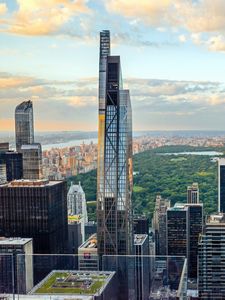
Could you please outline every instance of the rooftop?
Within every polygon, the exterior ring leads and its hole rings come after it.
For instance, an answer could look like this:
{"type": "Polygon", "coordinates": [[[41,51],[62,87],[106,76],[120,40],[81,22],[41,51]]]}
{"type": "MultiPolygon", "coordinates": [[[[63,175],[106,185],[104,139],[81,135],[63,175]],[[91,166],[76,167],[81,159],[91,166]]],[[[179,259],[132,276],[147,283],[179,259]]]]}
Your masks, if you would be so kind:
{"type": "Polygon", "coordinates": [[[28,100],[29,101],[25,101],[21,103],[17,106],[16,107],[16,113],[19,112],[25,112],[29,109],[32,109],[32,101],[28,100]]]}
{"type": "Polygon", "coordinates": [[[219,214],[214,214],[209,216],[207,219],[207,223],[213,224],[217,224],[219,223],[221,224],[225,223],[225,214],[221,213],[217,213],[219,214]]]}
{"type": "Polygon", "coordinates": [[[134,234],[134,244],[137,245],[142,245],[147,238],[149,236],[145,234],[134,234]]]}
{"type": "Polygon", "coordinates": [[[83,248],[90,249],[97,249],[97,236],[98,235],[94,234],[88,238],[89,239],[85,241],[79,248],[79,249],[83,248]]]}
{"type": "Polygon", "coordinates": [[[12,238],[0,237],[0,245],[24,245],[32,241],[32,238],[26,238],[14,237],[12,238]]]}
{"type": "Polygon", "coordinates": [[[74,296],[79,295],[90,295],[101,294],[104,289],[109,282],[112,278],[116,272],[91,271],[75,271],[67,270],[69,271],[54,270],[46,277],[36,286],[31,290],[30,294],[73,294],[74,296]]]}
{"type": "Polygon", "coordinates": [[[10,187],[25,187],[23,186],[29,187],[46,186],[50,186],[55,185],[63,181],[49,181],[46,179],[29,180],[27,179],[21,179],[19,180],[15,180],[8,183],[2,184],[1,187],[3,186],[10,187]]]}

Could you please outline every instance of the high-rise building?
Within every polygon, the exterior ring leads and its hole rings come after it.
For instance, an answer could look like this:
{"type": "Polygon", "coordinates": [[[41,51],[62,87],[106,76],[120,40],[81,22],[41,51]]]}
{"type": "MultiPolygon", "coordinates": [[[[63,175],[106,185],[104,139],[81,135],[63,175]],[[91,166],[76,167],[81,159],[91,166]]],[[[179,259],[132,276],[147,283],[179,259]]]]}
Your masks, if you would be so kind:
{"type": "Polygon", "coordinates": [[[193,183],[192,185],[187,187],[187,203],[190,203],[195,204],[199,203],[199,188],[198,183],[193,183]]]}
{"type": "Polygon", "coordinates": [[[83,216],[84,222],[84,223],[88,223],[87,210],[85,194],[81,185],[79,181],[79,183],[78,185],[74,185],[72,182],[67,195],[67,203],[68,215],[79,215],[83,216]]]}
{"type": "Polygon", "coordinates": [[[222,158],[218,159],[218,211],[224,213],[225,213],[225,158],[222,158]]]}
{"type": "Polygon", "coordinates": [[[150,263],[151,263],[149,255],[149,242],[148,235],[144,234],[136,234],[134,235],[135,263],[135,289],[136,295],[135,299],[138,300],[147,300],[149,299],[150,287],[150,263]]]}
{"type": "Polygon", "coordinates": [[[95,271],[99,270],[99,260],[97,248],[97,238],[95,233],[94,235],[90,236],[88,240],[83,243],[78,249],[78,258],[79,270],[85,271],[83,270],[90,271],[95,271]]]}
{"type": "Polygon", "coordinates": [[[149,219],[147,217],[143,216],[134,216],[133,221],[133,230],[134,234],[147,234],[148,236],[149,232],[149,219]]]}
{"type": "Polygon", "coordinates": [[[23,177],[23,165],[22,154],[20,153],[8,150],[4,152],[1,152],[0,150],[0,170],[1,168],[3,169],[4,167],[5,179],[7,180],[4,180],[9,182],[13,180],[20,179],[23,177]]]}
{"type": "Polygon", "coordinates": [[[167,253],[167,240],[166,227],[167,221],[166,223],[167,215],[167,211],[170,207],[170,202],[168,199],[164,199],[159,195],[157,195],[155,205],[155,209],[152,221],[152,228],[154,229],[155,235],[155,251],[156,255],[166,255],[167,253]]]}
{"type": "Polygon", "coordinates": [[[50,182],[46,180],[17,180],[9,183],[0,185],[0,236],[13,237],[33,238],[33,245],[34,253],[50,254],[63,253],[66,248],[67,250],[67,236],[68,232],[67,221],[67,214],[66,191],[67,187],[66,182],[58,181],[50,182]]]}
{"type": "Polygon", "coordinates": [[[188,278],[197,278],[197,267],[198,245],[198,241],[199,237],[202,232],[203,220],[203,208],[202,204],[181,204],[177,203],[175,206],[167,210],[167,254],[171,256],[182,256],[187,257],[188,268],[188,278]]]}
{"type": "Polygon", "coordinates": [[[225,226],[225,214],[220,213],[215,215],[211,215],[207,220],[205,226],[204,224],[203,233],[200,237],[199,243],[198,264],[198,285],[199,295],[200,299],[224,299],[225,291],[225,226]]]}
{"type": "Polygon", "coordinates": [[[32,239],[28,238],[9,238],[1,237],[0,240],[0,293],[9,293],[11,294],[16,293],[21,294],[25,294],[30,291],[33,286],[33,248],[32,239]]]}
{"type": "Polygon", "coordinates": [[[32,101],[24,101],[17,106],[15,110],[15,123],[16,143],[16,149],[19,153],[21,150],[21,146],[34,143],[34,136],[33,115],[33,106],[32,101]]]}
{"type": "Polygon", "coordinates": [[[98,169],[97,200],[97,220],[98,226],[97,230],[98,244],[98,253],[102,255],[132,254],[133,249],[132,218],[131,198],[133,174],[132,171],[132,137],[131,104],[128,90],[123,90],[120,63],[120,56],[110,56],[110,35],[109,31],[102,31],[100,34],[100,51],[99,74],[99,130],[98,169]]]}
{"type": "Polygon", "coordinates": [[[32,143],[34,144],[23,145],[21,146],[21,150],[23,158],[23,178],[33,180],[42,178],[42,151],[41,144],[37,143],[32,143]]]}

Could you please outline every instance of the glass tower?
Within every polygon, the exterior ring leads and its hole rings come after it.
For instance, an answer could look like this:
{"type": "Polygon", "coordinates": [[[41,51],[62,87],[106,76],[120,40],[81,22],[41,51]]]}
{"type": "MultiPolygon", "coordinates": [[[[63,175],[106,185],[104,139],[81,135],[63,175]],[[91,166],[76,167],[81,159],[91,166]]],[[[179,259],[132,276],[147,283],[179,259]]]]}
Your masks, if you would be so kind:
{"type": "Polygon", "coordinates": [[[98,141],[99,145],[98,164],[98,182],[97,190],[98,194],[97,205],[97,216],[98,226],[97,230],[98,246],[98,251],[100,255],[120,255],[131,254],[133,250],[132,218],[131,199],[133,175],[132,170],[132,118],[130,98],[128,90],[123,90],[122,79],[119,56],[110,56],[110,35],[109,31],[102,31],[100,34],[100,52],[99,75],[99,134],[98,141]]]}
{"type": "Polygon", "coordinates": [[[225,211],[225,158],[220,158],[218,161],[218,211],[224,213],[225,211]]]}
{"type": "Polygon", "coordinates": [[[16,150],[21,153],[21,146],[34,143],[34,138],[33,117],[33,105],[31,101],[24,101],[17,106],[15,110],[15,122],[16,142],[16,150]]]}

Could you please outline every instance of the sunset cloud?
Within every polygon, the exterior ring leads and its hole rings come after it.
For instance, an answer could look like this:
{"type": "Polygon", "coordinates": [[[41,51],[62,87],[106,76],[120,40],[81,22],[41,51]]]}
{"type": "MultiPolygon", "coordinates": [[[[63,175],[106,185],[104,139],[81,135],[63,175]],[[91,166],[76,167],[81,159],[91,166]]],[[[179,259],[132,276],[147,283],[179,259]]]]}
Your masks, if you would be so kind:
{"type": "Polygon", "coordinates": [[[86,5],[87,1],[83,0],[72,1],[68,0],[50,0],[46,1],[42,0],[17,0],[18,10],[13,13],[12,14],[7,22],[7,31],[11,33],[16,34],[32,36],[47,35],[55,33],[58,30],[74,16],[81,14],[85,14],[90,13],[90,9],[86,5]]]}
{"type": "Polygon", "coordinates": [[[5,3],[0,3],[0,15],[4,15],[7,11],[7,7],[5,3]]]}

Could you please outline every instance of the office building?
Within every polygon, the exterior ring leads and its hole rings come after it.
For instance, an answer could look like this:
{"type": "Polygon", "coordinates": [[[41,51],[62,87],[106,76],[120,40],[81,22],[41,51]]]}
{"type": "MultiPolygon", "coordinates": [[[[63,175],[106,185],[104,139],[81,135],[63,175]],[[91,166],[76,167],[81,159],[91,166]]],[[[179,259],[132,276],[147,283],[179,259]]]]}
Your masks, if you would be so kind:
{"type": "Polygon", "coordinates": [[[219,213],[218,214],[209,216],[204,226],[202,236],[201,234],[199,242],[198,265],[198,285],[199,295],[200,299],[224,299],[225,291],[225,214],[219,213]]]}
{"type": "Polygon", "coordinates": [[[16,143],[16,148],[17,152],[21,152],[21,146],[34,143],[34,135],[33,114],[33,106],[32,101],[24,101],[17,106],[15,110],[15,123],[16,143]]]}
{"type": "Polygon", "coordinates": [[[168,199],[164,199],[159,195],[157,195],[155,204],[155,208],[153,217],[152,222],[152,227],[155,233],[155,254],[158,255],[166,255],[167,253],[167,241],[166,226],[167,222],[166,221],[167,215],[167,211],[170,207],[170,202],[168,199]]]}
{"type": "Polygon", "coordinates": [[[219,158],[218,161],[218,211],[224,213],[225,211],[225,158],[219,158]]]}
{"type": "Polygon", "coordinates": [[[194,204],[198,204],[199,202],[199,188],[198,183],[193,183],[192,185],[187,187],[187,203],[194,204]]]}
{"type": "Polygon", "coordinates": [[[110,56],[110,35],[109,31],[102,31],[100,34],[100,50],[99,73],[99,131],[98,142],[99,146],[98,153],[97,206],[97,228],[98,250],[99,255],[122,255],[133,253],[132,215],[131,198],[133,174],[132,169],[132,135],[131,104],[128,90],[123,90],[120,62],[120,56],[110,56]]]}
{"type": "Polygon", "coordinates": [[[23,178],[33,180],[42,178],[42,151],[41,144],[37,143],[33,143],[33,144],[26,145],[22,145],[21,147],[21,151],[23,158],[23,178]]]}
{"type": "Polygon", "coordinates": [[[8,181],[9,182],[13,180],[22,179],[23,175],[23,165],[22,154],[20,153],[8,150],[7,150],[3,152],[0,151],[0,172],[0,177],[4,177],[5,178],[4,181],[8,181]],[[1,175],[4,172],[5,175],[1,175]],[[1,170],[5,170],[3,171],[1,171],[1,170]]]}
{"type": "Polygon", "coordinates": [[[117,300],[117,288],[115,272],[97,271],[90,271],[86,272],[70,270],[54,270],[46,276],[43,280],[32,289],[30,296],[35,299],[40,296],[45,299],[47,298],[63,300],[63,299],[92,300],[105,300],[103,299],[117,300]],[[55,285],[57,285],[57,294],[56,292],[55,285]],[[65,285],[70,288],[69,289],[65,288],[65,285]]]}
{"type": "Polygon", "coordinates": [[[78,254],[78,248],[84,241],[84,227],[83,217],[79,215],[75,215],[71,216],[68,216],[68,253],[71,254],[78,254]]]}
{"type": "Polygon", "coordinates": [[[79,183],[78,185],[74,185],[71,181],[71,185],[68,192],[67,197],[67,203],[68,215],[82,215],[83,217],[84,223],[86,223],[88,222],[87,211],[85,194],[81,185],[79,181],[79,183]]]}
{"type": "Polygon", "coordinates": [[[187,262],[188,278],[197,278],[197,267],[198,245],[198,240],[200,235],[202,231],[203,221],[203,208],[202,204],[181,204],[177,203],[174,207],[167,210],[167,254],[171,256],[182,256],[187,257],[187,262]]]}
{"type": "Polygon", "coordinates": [[[0,185],[0,236],[13,237],[33,238],[33,245],[34,253],[51,254],[60,253],[64,253],[64,250],[67,249],[67,214],[66,191],[67,187],[66,182],[61,181],[33,180],[17,180],[9,183],[0,185]]]}
{"type": "Polygon", "coordinates": [[[134,216],[133,221],[133,230],[134,234],[147,234],[148,236],[149,232],[149,219],[147,217],[143,216],[134,216]]]}
{"type": "Polygon", "coordinates": [[[85,271],[86,270],[87,271],[92,270],[90,271],[95,271],[99,270],[99,260],[97,248],[97,239],[96,234],[94,234],[78,248],[78,258],[79,270],[85,271]]]}
{"type": "Polygon", "coordinates": [[[135,234],[134,237],[135,260],[135,284],[136,300],[147,300],[149,299],[150,287],[150,269],[151,261],[149,255],[149,242],[148,235],[144,234],[135,234]]]}
{"type": "Polygon", "coordinates": [[[32,239],[26,238],[10,238],[0,237],[0,293],[16,293],[25,294],[30,291],[33,287],[33,250],[32,239]]]}

